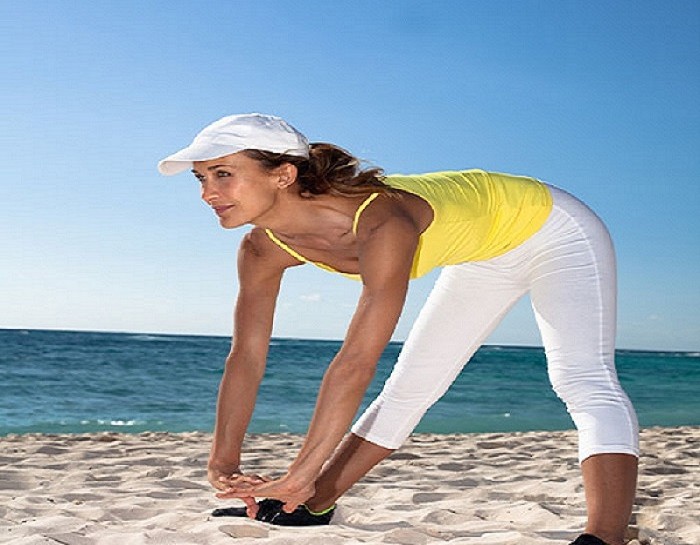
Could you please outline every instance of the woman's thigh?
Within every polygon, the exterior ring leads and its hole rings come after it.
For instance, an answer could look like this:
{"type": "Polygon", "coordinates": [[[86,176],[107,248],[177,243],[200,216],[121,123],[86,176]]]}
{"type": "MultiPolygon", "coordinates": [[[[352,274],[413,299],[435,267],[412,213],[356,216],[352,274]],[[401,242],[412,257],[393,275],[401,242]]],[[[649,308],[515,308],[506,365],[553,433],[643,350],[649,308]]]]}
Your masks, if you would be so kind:
{"type": "Polygon", "coordinates": [[[521,280],[513,277],[509,270],[490,261],[449,266],[443,270],[409,334],[395,366],[382,391],[353,427],[353,432],[372,442],[388,448],[398,448],[413,429],[430,406],[443,395],[478,348],[495,328],[509,310],[526,291],[527,287],[521,280]]]}
{"type": "Polygon", "coordinates": [[[534,238],[529,280],[531,301],[547,357],[549,378],[556,393],[564,402],[580,433],[580,460],[593,454],[605,452],[636,453],[637,422],[631,403],[620,386],[615,367],[616,305],[616,269],[614,249],[607,230],[601,221],[585,205],[560,190],[554,190],[555,204],[551,219],[534,238]]]}

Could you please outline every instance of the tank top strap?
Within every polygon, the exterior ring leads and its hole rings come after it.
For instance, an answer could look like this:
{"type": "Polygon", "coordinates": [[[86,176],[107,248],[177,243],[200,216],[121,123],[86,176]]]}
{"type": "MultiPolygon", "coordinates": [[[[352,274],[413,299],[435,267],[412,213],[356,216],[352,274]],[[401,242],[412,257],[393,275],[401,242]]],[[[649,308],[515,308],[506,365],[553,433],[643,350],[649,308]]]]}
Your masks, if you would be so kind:
{"type": "Polygon", "coordinates": [[[273,232],[269,229],[265,229],[265,232],[270,239],[271,240],[282,249],[295,258],[300,261],[306,263],[311,262],[306,258],[291,248],[275,236],[273,232]]]}
{"type": "Polygon", "coordinates": [[[357,234],[357,227],[359,220],[360,216],[365,209],[374,199],[380,195],[380,193],[372,193],[361,203],[356,212],[354,218],[352,226],[352,230],[353,234],[357,234]]]}

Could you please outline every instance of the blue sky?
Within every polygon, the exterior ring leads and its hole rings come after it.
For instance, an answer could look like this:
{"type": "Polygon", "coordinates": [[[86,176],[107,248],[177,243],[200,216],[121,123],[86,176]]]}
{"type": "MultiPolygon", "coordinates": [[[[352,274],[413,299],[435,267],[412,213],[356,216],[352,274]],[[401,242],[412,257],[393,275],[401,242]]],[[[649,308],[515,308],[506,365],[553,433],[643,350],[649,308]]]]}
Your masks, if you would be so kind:
{"type": "MultiPolygon", "coordinates": [[[[534,176],[569,190],[587,202],[607,222],[617,246],[619,274],[619,346],[625,348],[700,350],[700,187],[700,3],[694,1],[637,1],[591,2],[559,0],[398,2],[246,1],[59,2],[30,1],[0,3],[2,76],[0,240],[0,327],[229,334],[236,291],[235,253],[244,230],[225,231],[198,198],[198,186],[190,176],[160,177],[156,161],[187,144],[200,128],[223,115],[255,111],[281,115],[315,141],[332,141],[391,172],[415,173],[443,169],[482,168],[534,176]]],[[[360,287],[355,283],[306,266],[289,272],[279,299],[276,336],[341,339],[360,287]]],[[[488,342],[538,345],[539,339],[527,301],[521,302],[488,342]]],[[[404,338],[434,279],[436,272],[414,283],[396,337],[404,338]]]]}

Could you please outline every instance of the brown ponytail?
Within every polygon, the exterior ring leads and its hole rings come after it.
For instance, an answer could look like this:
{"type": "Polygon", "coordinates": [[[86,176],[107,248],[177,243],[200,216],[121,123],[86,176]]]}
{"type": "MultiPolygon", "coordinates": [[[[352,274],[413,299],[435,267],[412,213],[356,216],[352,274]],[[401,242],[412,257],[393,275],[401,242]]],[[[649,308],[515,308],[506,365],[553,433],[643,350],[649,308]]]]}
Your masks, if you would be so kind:
{"type": "Polygon", "coordinates": [[[286,163],[290,163],[297,167],[298,174],[297,179],[300,195],[305,196],[328,194],[349,197],[363,196],[373,193],[393,193],[393,189],[383,182],[384,175],[382,168],[372,167],[363,169],[361,161],[342,148],[328,143],[311,143],[310,148],[310,159],[258,150],[246,150],[241,153],[260,162],[265,169],[272,170],[286,163]]]}

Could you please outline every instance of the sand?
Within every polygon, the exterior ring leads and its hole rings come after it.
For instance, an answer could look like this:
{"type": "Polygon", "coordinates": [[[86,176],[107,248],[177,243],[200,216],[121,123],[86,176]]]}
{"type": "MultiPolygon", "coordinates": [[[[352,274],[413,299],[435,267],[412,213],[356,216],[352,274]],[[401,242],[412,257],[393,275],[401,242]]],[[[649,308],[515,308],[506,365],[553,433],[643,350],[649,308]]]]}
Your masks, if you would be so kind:
{"type": "MultiPolygon", "coordinates": [[[[129,545],[133,544],[184,545],[324,545],[368,543],[418,545],[436,544],[485,545],[536,544],[566,545],[584,527],[585,511],[573,432],[533,432],[507,434],[417,435],[344,497],[331,526],[311,528],[274,527],[246,519],[214,518],[209,515],[212,508],[237,504],[216,499],[206,480],[205,468],[210,436],[203,433],[165,434],[24,435],[0,438],[0,543],[19,545],[129,545]]],[[[700,545],[700,427],[643,429],[639,490],[629,533],[632,545],[700,545]]],[[[246,444],[245,466],[263,473],[278,474],[292,458],[302,439],[297,435],[251,435],[246,444]]]]}

